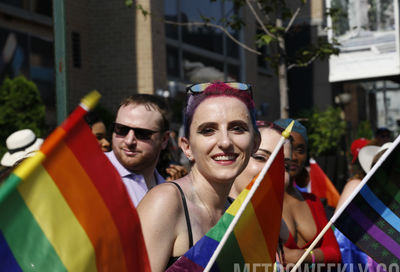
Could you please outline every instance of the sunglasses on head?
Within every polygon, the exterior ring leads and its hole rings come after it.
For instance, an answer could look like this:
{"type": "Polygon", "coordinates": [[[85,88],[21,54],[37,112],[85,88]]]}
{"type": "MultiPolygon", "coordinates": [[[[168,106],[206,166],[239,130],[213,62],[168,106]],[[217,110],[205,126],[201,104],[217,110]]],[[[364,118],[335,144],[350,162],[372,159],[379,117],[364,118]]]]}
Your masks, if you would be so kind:
{"type": "Polygon", "coordinates": [[[141,128],[135,128],[124,125],[117,123],[113,123],[113,132],[117,134],[119,136],[125,136],[130,132],[128,131],[133,130],[134,132],[135,137],[139,140],[149,140],[153,134],[160,132],[161,131],[155,131],[147,129],[141,128]]]}
{"type": "MultiPolygon", "coordinates": [[[[200,93],[204,91],[210,86],[216,83],[207,82],[209,83],[203,83],[195,84],[191,85],[186,88],[187,93],[196,94],[200,93]]],[[[252,88],[250,84],[243,83],[237,82],[224,82],[224,84],[230,87],[241,91],[245,91],[249,92],[252,97],[252,88]]]]}

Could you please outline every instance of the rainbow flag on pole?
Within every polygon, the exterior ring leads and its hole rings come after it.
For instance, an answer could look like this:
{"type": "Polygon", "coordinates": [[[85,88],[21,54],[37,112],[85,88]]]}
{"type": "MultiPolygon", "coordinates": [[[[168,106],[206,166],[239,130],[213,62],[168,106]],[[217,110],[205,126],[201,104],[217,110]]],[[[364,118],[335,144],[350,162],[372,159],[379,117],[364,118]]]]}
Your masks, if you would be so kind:
{"type": "MultiPolygon", "coordinates": [[[[284,185],[284,164],[283,151],[281,148],[244,211],[222,248],[213,265],[210,271],[246,271],[246,266],[249,272],[249,267],[259,266],[264,271],[273,271],[278,242],[282,213],[284,185]]],[[[206,267],[228,228],[231,224],[251,189],[255,180],[253,180],[231,205],[215,226],[201,239],[183,256],[174,263],[167,271],[190,271],[192,272],[203,271],[206,267]]]]}
{"type": "Polygon", "coordinates": [[[88,95],[68,118],[46,140],[36,155],[22,162],[0,188],[0,271],[147,271],[151,271],[145,247],[138,216],[131,202],[119,175],[103,153],[91,131],[82,118],[97,102],[100,96],[96,91],[88,95]]]}
{"type": "Polygon", "coordinates": [[[334,208],[336,207],[340,196],[336,188],[332,182],[329,178],[323,171],[314,159],[310,159],[310,171],[309,171],[311,183],[311,193],[312,193],[320,198],[327,200],[328,205],[334,208]]]}
{"type": "Polygon", "coordinates": [[[400,263],[400,143],[400,137],[399,136],[389,149],[385,153],[362,181],[353,194],[331,219],[339,230],[368,255],[374,259],[377,263],[385,265],[386,271],[391,271],[393,267],[398,270],[400,263]]]}

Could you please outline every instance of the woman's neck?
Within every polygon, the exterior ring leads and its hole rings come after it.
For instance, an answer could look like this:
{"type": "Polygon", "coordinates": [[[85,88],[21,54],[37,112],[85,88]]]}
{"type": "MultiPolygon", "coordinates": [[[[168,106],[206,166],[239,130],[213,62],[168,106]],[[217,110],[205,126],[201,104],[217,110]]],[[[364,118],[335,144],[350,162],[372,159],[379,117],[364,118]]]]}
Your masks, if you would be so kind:
{"type": "Polygon", "coordinates": [[[285,194],[292,196],[294,198],[301,200],[303,200],[303,198],[299,190],[296,188],[295,187],[292,181],[291,181],[287,187],[285,191],[285,194]]]}
{"type": "Polygon", "coordinates": [[[207,180],[194,166],[191,171],[188,175],[192,186],[195,193],[200,197],[201,201],[205,204],[210,208],[217,210],[223,210],[233,181],[223,183],[216,181],[211,180],[207,180]]]}

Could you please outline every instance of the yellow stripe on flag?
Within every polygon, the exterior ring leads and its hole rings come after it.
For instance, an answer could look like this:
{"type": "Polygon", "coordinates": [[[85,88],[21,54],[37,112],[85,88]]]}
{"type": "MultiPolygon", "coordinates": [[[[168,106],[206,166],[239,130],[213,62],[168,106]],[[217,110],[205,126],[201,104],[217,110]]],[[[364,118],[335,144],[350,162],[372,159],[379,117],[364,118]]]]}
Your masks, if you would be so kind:
{"type": "Polygon", "coordinates": [[[229,207],[226,211],[226,213],[230,214],[230,215],[234,216],[236,215],[238,211],[245,199],[249,192],[249,190],[248,189],[244,189],[235,200],[229,207]]]}
{"type": "Polygon", "coordinates": [[[265,241],[264,235],[256,216],[251,202],[246,208],[236,226],[234,229],[234,233],[238,243],[241,250],[242,255],[246,263],[273,263],[269,254],[268,247],[265,241]]]}
{"type": "Polygon", "coordinates": [[[30,210],[67,269],[70,271],[91,271],[96,270],[95,252],[90,240],[72,212],[55,184],[41,164],[27,180],[23,181],[19,186],[18,189],[30,210]]]}

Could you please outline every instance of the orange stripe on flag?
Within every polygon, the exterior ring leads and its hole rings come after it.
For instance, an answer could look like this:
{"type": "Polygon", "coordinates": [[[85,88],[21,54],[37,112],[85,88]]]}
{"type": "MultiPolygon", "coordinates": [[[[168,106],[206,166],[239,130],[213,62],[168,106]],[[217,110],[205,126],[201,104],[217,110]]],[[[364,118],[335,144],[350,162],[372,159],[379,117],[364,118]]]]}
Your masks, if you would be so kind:
{"type": "Polygon", "coordinates": [[[123,250],[120,240],[116,241],[115,237],[120,237],[110,213],[94,185],[76,158],[68,147],[62,142],[52,153],[48,158],[44,164],[45,168],[57,185],[72,210],[89,237],[96,251],[96,258],[97,268],[101,270],[106,270],[112,267],[116,271],[126,271],[126,265],[123,250]],[[71,176],[73,172],[73,178],[80,182],[69,182],[71,176]],[[101,247],[105,245],[106,243],[107,247],[101,247]]]}
{"type": "MultiPolygon", "coordinates": [[[[265,241],[264,234],[258,221],[257,220],[253,206],[249,203],[246,208],[239,221],[234,229],[234,233],[237,241],[241,250],[242,255],[246,263],[272,263],[272,258],[275,257],[275,254],[271,256],[270,251],[271,251],[268,247],[268,245],[265,241]],[[254,243],[255,240],[258,243],[254,243]]],[[[275,253],[276,249],[275,247],[272,251],[275,253]]],[[[264,216],[265,219],[268,216],[264,216]]]]}

